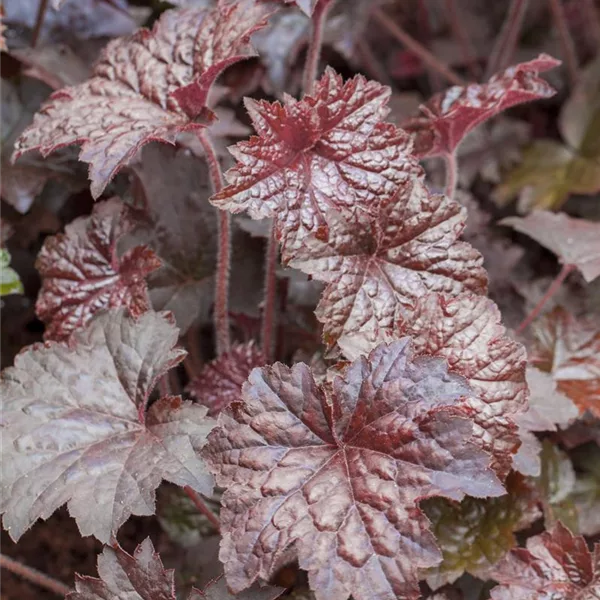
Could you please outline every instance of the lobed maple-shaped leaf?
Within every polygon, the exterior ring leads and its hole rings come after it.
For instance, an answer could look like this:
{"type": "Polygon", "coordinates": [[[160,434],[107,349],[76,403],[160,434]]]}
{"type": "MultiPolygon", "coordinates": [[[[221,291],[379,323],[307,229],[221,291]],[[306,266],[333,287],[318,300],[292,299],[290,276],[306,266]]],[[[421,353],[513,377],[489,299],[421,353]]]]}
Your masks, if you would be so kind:
{"type": "MultiPolygon", "coordinates": [[[[176,600],[175,579],[173,570],[165,570],[161,558],[155,550],[150,538],[146,538],[136,548],[131,556],[116,543],[112,547],[105,546],[103,552],[98,557],[98,571],[100,578],[76,575],[75,585],[76,591],[70,593],[66,596],[66,600],[114,600],[127,598],[127,600],[176,600]]],[[[256,587],[240,595],[235,597],[228,591],[222,576],[208,584],[203,592],[193,588],[188,596],[188,600],[235,600],[275,600],[284,590],[275,586],[256,587]]]]}
{"type": "Polygon", "coordinates": [[[0,509],[4,513],[3,524],[15,541],[39,518],[47,518],[66,501],[83,535],[93,535],[106,543],[130,515],[150,515],[154,513],[155,490],[163,479],[208,495],[212,490],[212,479],[198,455],[214,422],[206,416],[206,409],[175,397],[162,397],[147,408],[152,389],[160,377],[182,360],[185,352],[175,347],[178,331],[169,315],[148,311],[134,321],[123,308],[98,315],[86,329],[75,332],[67,343],[49,342],[28,347],[16,357],[14,366],[4,371],[0,389],[3,400],[2,429],[2,476],[0,509]]]}
{"type": "Polygon", "coordinates": [[[89,163],[92,195],[98,197],[112,177],[135,156],[139,148],[151,141],[174,143],[179,132],[204,129],[215,117],[206,106],[208,91],[219,74],[227,67],[251,54],[249,39],[251,34],[265,25],[264,10],[247,2],[221,3],[211,9],[186,9],[166,11],[151,30],[141,29],[131,36],[114,40],[107,46],[95,68],[93,77],[84,83],[55,92],[37,114],[32,125],[22,133],[15,146],[15,159],[30,150],[39,150],[44,156],[69,144],[82,144],[80,160],[89,163]]]}
{"type": "Polygon", "coordinates": [[[515,549],[497,565],[492,577],[501,584],[491,590],[492,600],[592,600],[600,595],[600,546],[596,545],[594,551],[590,552],[584,538],[580,536],[574,536],[562,523],[557,523],[552,529],[527,540],[527,548],[515,549]]]}
{"type": "Polygon", "coordinates": [[[550,374],[531,366],[527,370],[527,381],[529,389],[529,405],[527,411],[516,416],[515,420],[519,427],[519,433],[522,443],[514,459],[514,468],[524,475],[536,476],[540,475],[540,455],[541,446],[534,432],[558,431],[558,427],[565,427],[578,416],[579,411],[573,402],[565,395],[558,391],[556,383],[550,374]]]}
{"type": "Polygon", "coordinates": [[[557,383],[558,390],[570,398],[578,407],[582,416],[587,410],[597,417],[600,417],[600,324],[593,319],[577,319],[564,309],[558,307],[534,324],[536,342],[531,360],[533,364],[543,371],[549,372],[557,383]]]}
{"type": "Polygon", "coordinates": [[[188,384],[187,390],[199,403],[208,408],[208,415],[213,416],[219,415],[222,409],[233,401],[241,401],[242,386],[245,382],[253,368],[265,365],[265,359],[261,349],[252,341],[245,344],[234,344],[229,352],[224,353],[208,364],[204,366],[200,374],[188,384]]]}
{"type": "Polygon", "coordinates": [[[573,265],[581,272],[585,280],[589,283],[600,275],[600,223],[577,218],[573,218],[563,213],[556,214],[548,211],[534,211],[525,217],[510,217],[502,220],[501,224],[508,225],[532,238],[555,254],[564,265],[573,265]]]}
{"type": "Polygon", "coordinates": [[[534,100],[552,97],[556,92],[546,81],[540,78],[538,74],[558,66],[561,62],[545,54],[541,54],[536,59],[509,67],[503,72],[492,77],[487,83],[481,84],[473,83],[465,87],[454,86],[445,91],[435,95],[426,103],[420,107],[421,115],[410,119],[402,124],[402,128],[414,135],[415,145],[415,153],[421,158],[439,155],[452,154],[468,132],[484,121],[515,105],[534,100]]]}
{"type": "Polygon", "coordinates": [[[210,200],[215,206],[236,213],[247,211],[253,219],[275,217],[279,235],[285,239],[316,230],[321,237],[326,237],[331,213],[341,212],[348,216],[372,212],[379,202],[392,196],[398,186],[423,171],[411,153],[412,142],[406,133],[383,120],[389,111],[390,89],[359,75],[345,82],[329,67],[316,84],[314,94],[298,101],[286,95],[282,103],[246,99],[245,103],[257,135],[229,149],[238,163],[224,175],[230,184],[210,200]]]}
{"type": "Polygon", "coordinates": [[[129,219],[127,209],[120,200],[114,198],[95,205],[92,215],[79,218],[66,226],[64,234],[48,237],[38,255],[36,265],[42,279],[42,286],[36,304],[36,312],[40,319],[46,323],[45,340],[66,340],[75,330],[86,326],[98,311],[110,308],[126,307],[132,316],[136,317],[150,308],[146,277],[161,266],[161,261],[151,249],[145,246],[136,246],[119,258],[117,251],[117,242],[134,225],[129,219]]]}
{"type": "Polygon", "coordinates": [[[206,162],[181,149],[159,144],[150,144],[143,149],[140,162],[133,166],[137,179],[136,192],[142,206],[138,227],[124,241],[125,246],[143,243],[153,248],[163,263],[163,267],[149,277],[148,282],[153,309],[173,311],[179,329],[184,333],[194,324],[208,316],[213,297],[213,287],[217,248],[217,212],[207,201],[210,194],[210,184],[206,162]]]}
{"type": "Polygon", "coordinates": [[[490,569],[517,543],[514,533],[531,525],[540,515],[537,495],[533,487],[517,474],[511,474],[506,482],[507,494],[496,498],[483,499],[467,497],[459,503],[440,498],[425,500],[421,506],[431,523],[431,528],[442,551],[443,559],[441,564],[426,571],[426,582],[434,589],[457,580],[465,571],[483,580],[488,579],[490,569]]]}
{"type": "Polygon", "coordinates": [[[355,600],[390,600],[418,598],[418,569],[436,565],[441,558],[427,519],[417,506],[419,500],[437,495],[459,500],[467,494],[477,497],[502,495],[503,488],[488,466],[489,457],[473,433],[474,412],[464,400],[471,392],[463,377],[449,373],[445,360],[431,357],[414,358],[409,337],[389,345],[381,344],[367,358],[361,357],[330,383],[317,385],[307,364],[299,363],[290,368],[281,364],[253,370],[242,391],[243,401],[235,401],[223,411],[203,453],[220,486],[227,488],[222,498],[221,523],[222,542],[220,555],[228,582],[233,592],[248,588],[257,577],[268,579],[285,549],[298,556],[300,567],[308,571],[310,584],[318,600],[344,600],[351,594],[355,600]]]}
{"type": "Polygon", "coordinates": [[[329,238],[325,240],[316,235],[304,238],[302,244],[295,248],[291,265],[328,284],[316,311],[318,319],[324,323],[324,339],[331,346],[342,336],[361,332],[373,339],[379,339],[381,330],[391,329],[399,313],[411,311],[419,298],[430,292],[456,294],[463,291],[486,293],[487,278],[481,255],[468,244],[457,240],[465,224],[466,210],[452,199],[430,193],[422,179],[413,178],[399,187],[394,196],[379,205],[377,215],[358,224],[340,217],[331,228],[329,238]]]}

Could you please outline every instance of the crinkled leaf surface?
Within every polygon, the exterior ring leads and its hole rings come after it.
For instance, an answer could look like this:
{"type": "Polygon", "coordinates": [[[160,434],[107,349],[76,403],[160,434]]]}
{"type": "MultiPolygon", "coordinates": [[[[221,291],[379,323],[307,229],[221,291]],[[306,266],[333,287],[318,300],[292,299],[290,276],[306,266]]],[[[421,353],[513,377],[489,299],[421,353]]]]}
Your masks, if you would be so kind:
{"type": "Polygon", "coordinates": [[[92,194],[97,198],[115,173],[130,161],[141,146],[153,140],[174,143],[178,133],[207,127],[213,117],[206,105],[207,94],[216,77],[228,66],[250,54],[249,38],[252,33],[266,24],[263,10],[243,1],[229,4],[221,3],[212,10],[186,9],[166,11],[152,30],[141,29],[131,36],[112,41],[103,52],[91,79],[79,85],[56,92],[35,117],[33,123],[17,140],[15,158],[35,148],[45,155],[68,144],[82,144],[80,160],[89,163],[92,194]]]}
{"type": "Polygon", "coordinates": [[[519,475],[511,474],[506,482],[507,494],[497,498],[482,499],[467,497],[459,503],[439,498],[426,500],[421,505],[431,523],[431,528],[442,551],[443,563],[426,571],[427,582],[434,589],[453,582],[465,572],[469,573],[484,580],[488,578],[490,568],[516,544],[514,533],[532,524],[540,515],[535,490],[519,475]]]}
{"type": "Polygon", "coordinates": [[[409,317],[400,320],[396,335],[410,335],[415,341],[416,351],[420,354],[438,355],[446,358],[451,369],[467,379],[474,393],[470,401],[477,412],[476,421],[480,429],[480,435],[494,457],[494,467],[502,478],[508,473],[513,455],[520,443],[514,422],[527,406],[527,385],[525,376],[526,352],[522,345],[509,337],[501,322],[501,314],[494,302],[485,297],[465,294],[449,299],[440,294],[431,294],[418,301],[409,317]]]}
{"type": "Polygon", "coordinates": [[[224,175],[230,184],[210,199],[215,206],[237,213],[247,210],[252,218],[275,217],[279,233],[284,239],[315,230],[325,238],[332,212],[341,212],[349,216],[371,212],[381,200],[388,198],[412,175],[422,173],[417,161],[411,154],[412,141],[406,133],[383,120],[388,113],[389,88],[359,75],[346,82],[329,67],[316,85],[314,94],[298,101],[286,95],[282,104],[246,99],[246,106],[258,135],[238,144],[230,149],[238,163],[224,175]]]}
{"type": "Polygon", "coordinates": [[[0,248],[0,297],[12,294],[22,294],[24,290],[22,283],[17,272],[9,266],[11,258],[9,252],[4,248],[0,248]]]}
{"type": "Polygon", "coordinates": [[[392,327],[399,313],[410,312],[419,298],[430,292],[455,294],[465,290],[485,294],[487,281],[481,255],[468,244],[457,239],[464,227],[467,212],[458,203],[444,196],[431,194],[422,179],[414,178],[399,187],[395,195],[379,205],[377,216],[355,225],[341,216],[331,228],[328,241],[317,236],[306,237],[294,252],[291,264],[317,279],[329,283],[317,308],[317,316],[324,324],[324,339],[331,346],[342,336],[361,332],[373,339],[378,339],[382,331],[392,327]]]}
{"type": "Polygon", "coordinates": [[[154,513],[155,490],[163,479],[210,495],[212,488],[212,479],[198,455],[214,422],[206,416],[206,409],[175,397],[163,397],[146,409],[151,391],[158,379],[183,358],[184,352],[175,348],[179,332],[169,316],[149,311],[135,321],[120,309],[107,312],[95,318],[85,330],[76,331],[67,344],[54,342],[28,347],[15,358],[15,366],[4,370],[1,386],[3,403],[2,426],[2,472],[1,505],[4,526],[16,541],[38,518],[47,518],[66,501],[83,535],[93,535],[106,543],[130,514],[149,515],[154,513]]]}
{"type": "Polygon", "coordinates": [[[444,359],[426,357],[413,359],[409,337],[391,344],[378,346],[367,358],[361,357],[330,383],[318,387],[307,365],[299,363],[290,368],[281,364],[253,370],[242,391],[243,402],[234,402],[223,411],[203,453],[220,485],[228,488],[223,495],[221,517],[223,538],[220,555],[231,590],[242,591],[259,577],[268,578],[284,550],[292,546],[318,600],[344,600],[351,595],[357,600],[390,600],[419,598],[417,570],[440,563],[441,555],[417,501],[435,495],[460,500],[467,494],[478,497],[501,495],[504,489],[488,467],[489,457],[473,433],[474,412],[464,400],[471,393],[464,378],[449,373],[444,359]]]}
{"type": "Polygon", "coordinates": [[[184,334],[191,325],[207,316],[213,299],[213,283],[216,264],[217,211],[209,204],[210,186],[207,167],[204,161],[183,150],[164,145],[152,144],[143,149],[141,162],[134,167],[140,184],[139,191],[144,206],[142,220],[144,220],[127,240],[125,244],[147,244],[153,248],[163,263],[163,267],[148,279],[152,304],[155,310],[168,310],[173,312],[179,328],[184,334]]]}
{"type": "Polygon", "coordinates": [[[534,326],[534,332],[537,340],[531,359],[534,365],[546,372],[550,372],[557,383],[558,390],[568,396],[578,407],[582,415],[587,409],[596,416],[600,416],[600,325],[595,319],[578,319],[562,308],[556,308],[537,322],[534,326]]]}
{"type": "Polygon", "coordinates": [[[545,81],[539,77],[537,73],[550,70],[561,63],[546,54],[542,54],[535,59],[510,67],[503,72],[492,77],[487,83],[481,84],[474,83],[465,87],[454,86],[443,92],[434,96],[420,108],[422,114],[403,123],[402,127],[414,135],[416,153],[420,158],[444,154],[451,154],[469,131],[482,122],[515,105],[534,100],[554,96],[555,90],[545,81]]]}
{"type": "Polygon", "coordinates": [[[492,600],[594,600],[600,593],[600,574],[599,570],[600,552],[599,545],[591,554],[583,537],[575,536],[562,524],[558,523],[550,530],[527,540],[527,548],[514,549],[500,562],[492,576],[501,584],[491,590],[492,600]]]}
{"type": "Polygon", "coordinates": [[[577,218],[573,218],[563,213],[556,214],[546,211],[535,211],[525,217],[512,217],[504,219],[501,224],[508,225],[532,238],[558,256],[561,262],[566,265],[575,265],[581,272],[588,283],[592,281],[600,275],[600,223],[577,218]]]}
{"type": "MultiPolygon", "coordinates": [[[[75,584],[76,590],[67,595],[67,600],[115,600],[127,598],[127,600],[176,600],[174,570],[165,570],[160,556],[155,550],[150,538],[146,538],[130,555],[117,544],[112,547],[106,546],[98,558],[98,571],[100,578],[77,575],[75,584]]],[[[283,589],[272,586],[261,588],[257,586],[245,593],[235,597],[228,591],[222,576],[208,584],[204,591],[193,589],[188,596],[188,600],[232,600],[236,597],[240,600],[274,600],[281,595],[283,589]]]]}
{"type": "Polygon", "coordinates": [[[137,316],[150,308],[146,277],[161,266],[161,261],[149,247],[136,246],[119,258],[117,254],[117,242],[134,225],[129,219],[126,208],[120,200],[114,198],[96,205],[91,216],[78,218],[65,228],[65,233],[47,237],[35,263],[42,278],[42,286],[36,304],[36,312],[40,319],[46,323],[45,340],[65,340],[75,330],[85,326],[97,312],[109,308],[126,307],[133,316],[137,316]]]}
{"type": "Polygon", "coordinates": [[[539,454],[542,447],[533,432],[557,431],[557,426],[565,427],[578,416],[579,411],[573,402],[568,397],[557,390],[557,384],[551,375],[533,367],[527,367],[527,381],[529,389],[529,405],[526,412],[516,416],[515,420],[519,427],[519,433],[522,443],[514,459],[514,468],[523,474],[533,476],[540,476],[540,461],[539,454]]]}
{"type": "Polygon", "coordinates": [[[207,407],[210,416],[218,415],[222,409],[233,401],[241,401],[242,386],[247,379],[253,368],[261,366],[265,364],[264,354],[254,342],[244,344],[234,344],[229,352],[222,354],[204,367],[198,377],[192,380],[186,390],[201,404],[207,407]]]}

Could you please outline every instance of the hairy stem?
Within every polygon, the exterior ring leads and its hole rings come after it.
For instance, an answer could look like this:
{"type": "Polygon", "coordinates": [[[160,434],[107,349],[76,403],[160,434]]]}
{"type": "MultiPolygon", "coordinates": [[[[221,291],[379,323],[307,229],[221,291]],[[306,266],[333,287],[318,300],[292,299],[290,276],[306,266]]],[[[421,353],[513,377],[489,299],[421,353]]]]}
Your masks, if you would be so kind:
{"type": "Polygon", "coordinates": [[[455,194],[458,180],[458,168],[456,155],[454,151],[453,153],[445,154],[444,157],[446,168],[445,194],[448,198],[453,199],[455,194]]]}
{"type": "Polygon", "coordinates": [[[568,275],[577,268],[572,264],[565,264],[557,276],[553,281],[546,292],[533,309],[516,329],[516,333],[518,334],[522,332],[538,317],[547,301],[555,295],[568,275]]]}
{"type": "Polygon", "coordinates": [[[264,292],[264,300],[262,316],[261,333],[261,340],[263,353],[265,358],[268,363],[272,362],[273,358],[274,340],[274,333],[276,317],[275,302],[276,298],[277,284],[276,272],[278,253],[278,243],[276,238],[274,222],[272,223],[266,250],[264,292]]]}
{"type": "Polygon", "coordinates": [[[41,31],[44,21],[48,3],[48,0],[40,0],[36,17],[34,28],[32,33],[31,44],[32,47],[35,47],[38,43],[41,31]]]}
{"type": "Polygon", "coordinates": [[[489,58],[484,76],[487,81],[493,74],[505,68],[510,62],[517,42],[529,1],[530,0],[511,0],[506,17],[499,34],[496,39],[495,43],[489,58]]]}
{"type": "Polygon", "coordinates": [[[477,62],[476,55],[472,44],[462,22],[456,0],[445,0],[446,6],[446,10],[453,35],[460,47],[465,62],[469,70],[471,77],[476,80],[480,74],[480,68],[477,62]]]}
{"type": "Polygon", "coordinates": [[[322,45],[324,29],[329,9],[332,4],[332,0],[321,0],[315,7],[312,17],[312,24],[310,41],[303,76],[303,88],[304,94],[309,95],[313,92],[315,80],[317,75],[322,45]]]}
{"type": "MultiPolygon", "coordinates": [[[[227,211],[221,210],[219,214],[218,229],[218,247],[214,310],[214,319],[217,356],[230,351],[231,343],[228,302],[229,298],[229,281],[231,265],[231,217],[227,211]]],[[[213,192],[218,193],[223,187],[223,174],[214,147],[206,132],[202,131],[197,135],[204,150],[209,170],[213,192]]]]}
{"type": "Polygon", "coordinates": [[[216,530],[217,532],[220,531],[220,522],[219,518],[207,505],[199,494],[194,490],[188,486],[183,488],[188,497],[190,498],[200,513],[207,517],[207,518],[216,530]]]}
{"type": "Polygon", "coordinates": [[[433,69],[445,78],[449,82],[456,85],[465,85],[466,81],[457,74],[413,38],[397,24],[392,21],[382,10],[378,8],[373,12],[373,16],[379,25],[380,25],[402,44],[416,55],[428,66],[433,69]]]}
{"type": "Polygon", "coordinates": [[[579,69],[577,56],[575,46],[569,30],[567,21],[564,12],[563,7],[560,0],[548,0],[554,22],[559,34],[560,41],[563,51],[568,74],[571,86],[574,86],[577,82],[579,69]]]}
{"type": "Polygon", "coordinates": [[[72,590],[65,584],[31,567],[24,565],[17,561],[3,554],[0,554],[0,566],[15,574],[40,587],[47,589],[60,596],[64,596],[72,590]]]}

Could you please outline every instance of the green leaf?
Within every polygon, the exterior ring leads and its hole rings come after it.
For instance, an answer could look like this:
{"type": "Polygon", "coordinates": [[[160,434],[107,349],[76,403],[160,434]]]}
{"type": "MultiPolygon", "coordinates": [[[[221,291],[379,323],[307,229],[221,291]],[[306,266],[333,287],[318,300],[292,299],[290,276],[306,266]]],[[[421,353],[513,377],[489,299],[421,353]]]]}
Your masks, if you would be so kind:
{"type": "Polygon", "coordinates": [[[11,258],[7,249],[0,249],[0,296],[4,296],[12,294],[23,294],[24,289],[17,272],[9,266],[11,258]]]}
{"type": "Polygon", "coordinates": [[[528,526],[541,515],[537,505],[538,496],[534,488],[519,474],[513,472],[506,481],[508,493],[501,497],[482,499],[467,497],[460,503],[443,498],[436,498],[423,501],[421,505],[432,524],[431,528],[442,551],[443,561],[438,566],[428,569],[425,573],[428,584],[434,589],[453,582],[465,572],[486,580],[488,570],[516,544],[514,533],[528,526]]]}
{"type": "Polygon", "coordinates": [[[567,454],[548,440],[544,440],[540,454],[541,464],[541,473],[537,481],[542,501],[546,529],[551,528],[558,520],[575,533],[579,533],[579,522],[576,507],[571,495],[575,487],[576,479],[574,468],[567,454]]]}
{"type": "Polygon", "coordinates": [[[520,205],[527,211],[535,208],[548,209],[558,209],[563,205],[571,194],[590,195],[600,190],[600,60],[596,60],[585,71],[579,85],[562,108],[558,126],[565,143],[547,139],[538,140],[524,151],[522,163],[507,175],[504,181],[495,191],[495,198],[499,204],[504,205],[520,192],[520,205]]]}

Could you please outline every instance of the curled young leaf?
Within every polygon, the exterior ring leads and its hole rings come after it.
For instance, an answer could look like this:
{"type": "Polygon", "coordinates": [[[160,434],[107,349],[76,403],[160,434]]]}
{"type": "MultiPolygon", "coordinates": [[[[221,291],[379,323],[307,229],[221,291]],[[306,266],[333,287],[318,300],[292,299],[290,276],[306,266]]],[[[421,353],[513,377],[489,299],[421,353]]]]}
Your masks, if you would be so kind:
{"type": "Polygon", "coordinates": [[[285,239],[300,237],[312,231],[326,238],[331,213],[340,212],[350,217],[373,212],[379,202],[391,196],[411,176],[422,172],[417,160],[410,154],[412,145],[410,138],[405,132],[383,121],[388,112],[389,88],[359,75],[345,82],[329,67],[316,85],[314,94],[299,100],[286,96],[282,104],[246,99],[246,106],[258,135],[238,144],[230,149],[238,163],[224,175],[230,184],[210,199],[215,206],[236,213],[247,211],[253,219],[275,217],[279,235],[285,239]]]}
{"type": "Polygon", "coordinates": [[[134,320],[122,309],[107,312],[95,318],[85,330],[74,332],[68,344],[54,342],[28,347],[15,358],[15,366],[4,370],[0,388],[3,401],[1,510],[4,514],[3,523],[13,539],[17,539],[39,518],[47,518],[65,502],[83,535],[93,535],[107,543],[130,515],[149,515],[154,513],[155,490],[163,479],[208,495],[212,490],[212,479],[198,455],[214,422],[206,416],[206,409],[175,397],[162,397],[148,407],[150,393],[160,377],[182,360],[185,352],[175,348],[179,332],[168,315],[149,311],[134,320]]]}
{"type": "Polygon", "coordinates": [[[561,62],[543,53],[536,59],[510,67],[503,72],[492,77],[487,83],[481,84],[474,83],[465,87],[454,86],[445,91],[434,96],[425,104],[420,107],[422,115],[409,120],[401,125],[407,131],[413,134],[415,142],[415,152],[421,158],[439,155],[452,154],[466,134],[482,122],[515,105],[534,100],[554,96],[555,90],[537,74],[558,66],[561,62]]]}
{"type": "Polygon", "coordinates": [[[459,503],[439,498],[426,500],[420,505],[431,522],[431,528],[442,551],[443,559],[441,564],[426,571],[427,582],[434,589],[453,582],[465,572],[469,573],[484,580],[488,579],[490,569],[517,543],[514,533],[531,525],[540,515],[537,495],[533,487],[517,474],[511,474],[506,482],[507,494],[496,498],[481,499],[468,497],[459,503]]]}
{"type": "Polygon", "coordinates": [[[492,577],[501,584],[491,590],[492,600],[592,600],[600,594],[600,574],[599,569],[600,545],[596,545],[594,552],[590,553],[584,537],[574,536],[562,523],[558,523],[550,530],[527,540],[527,548],[514,549],[495,568],[492,577]]]}
{"type": "Polygon", "coordinates": [[[217,478],[218,484],[227,488],[223,496],[221,513],[223,538],[220,555],[231,590],[242,591],[259,577],[268,578],[284,550],[297,554],[301,568],[306,569],[317,600],[345,600],[350,594],[357,600],[418,599],[418,569],[437,565],[442,558],[417,501],[437,495],[460,500],[467,494],[477,497],[502,495],[503,488],[488,466],[489,458],[473,431],[474,410],[464,400],[471,393],[465,378],[449,373],[444,359],[426,357],[414,359],[409,337],[388,345],[379,345],[367,358],[361,357],[330,383],[317,385],[308,367],[301,362],[289,368],[281,364],[253,370],[242,391],[243,401],[234,401],[221,414],[203,454],[217,478]]]}
{"type": "Polygon", "coordinates": [[[253,342],[233,345],[230,351],[222,354],[204,367],[199,375],[188,384],[187,390],[199,403],[208,408],[208,415],[213,416],[218,415],[222,409],[233,401],[241,400],[242,386],[247,379],[253,368],[265,365],[265,359],[261,349],[253,342]]]}
{"type": "Polygon", "coordinates": [[[558,390],[570,398],[578,407],[582,415],[587,411],[600,418],[600,324],[594,319],[577,319],[563,308],[556,308],[534,324],[536,342],[531,360],[533,364],[543,371],[549,372],[557,383],[558,390]]]}
{"type": "Polygon", "coordinates": [[[40,319],[46,323],[45,340],[65,340],[74,330],[86,326],[97,311],[124,306],[135,317],[150,309],[146,277],[161,266],[161,261],[150,248],[138,245],[119,257],[117,253],[117,242],[133,225],[129,219],[127,209],[120,200],[114,198],[95,206],[91,216],[78,218],[67,226],[64,233],[46,239],[35,264],[42,278],[42,286],[36,305],[36,312],[40,319]]]}
{"type": "Polygon", "coordinates": [[[600,223],[570,217],[563,213],[556,214],[546,211],[535,211],[524,217],[512,217],[501,220],[501,224],[508,225],[532,238],[555,254],[564,265],[574,265],[582,274],[585,280],[589,283],[600,275],[600,223]]]}
{"type": "Polygon", "coordinates": [[[418,299],[430,292],[454,294],[464,291],[486,293],[487,278],[481,255],[468,244],[458,240],[466,219],[466,210],[456,202],[444,196],[431,194],[421,179],[414,178],[399,187],[392,198],[380,203],[375,217],[356,224],[340,217],[331,228],[329,238],[325,240],[316,235],[309,236],[294,250],[290,264],[328,284],[316,311],[317,316],[324,325],[324,339],[332,346],[342,335],[361,333],[376,341],[384,330],[391,330],[399,314],[411,312],[418,299]]]}
{"type": "MultiPolygon", "coordinates": [[[[98,559],[98,571],[100,578],[76,575],[75,590],[66,596],[66,600],[114,600],[124,598],[128,600],[176,600],[174,570],[166,570],[159,555],[155,550],[149,537],[135,548],[133,555],[129,555],[117,544],[105,547],[98,559]]],[[[235,597],[228,591],[222,576],[209,583],[203,591],[192,589],[187,600],[235,600],[274,600],[280,596],[284,589],[272,586],[255,587],[245,593],[235,597]]]]}
{"type": "Polygon", "coordinates": [[[265,25],[264,10],[242,1],[229,4],[222,3],[211,9],[186,9],[166,11],[152,30],[140,29],[130,37],[116,39],[107,46],[95,68],[93,77],[84,83],[55,92],[16,142],[15,159],[30,150],[40,150],[43,156],[70,144],[82,144],[80,160],[89,163],[92,195],[98,197],[115,174],[135,156],[139,148],[151,141],[174,143],[179,132],[203,129],[213,120],[214,115],[206,106],[208,91],[219,74],[227,67],[251,54],[249,39],[252,33],[265,25]]]}

